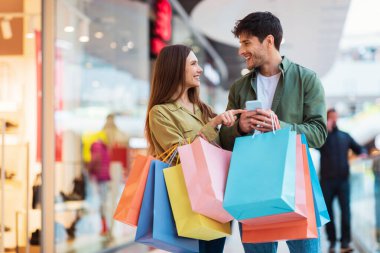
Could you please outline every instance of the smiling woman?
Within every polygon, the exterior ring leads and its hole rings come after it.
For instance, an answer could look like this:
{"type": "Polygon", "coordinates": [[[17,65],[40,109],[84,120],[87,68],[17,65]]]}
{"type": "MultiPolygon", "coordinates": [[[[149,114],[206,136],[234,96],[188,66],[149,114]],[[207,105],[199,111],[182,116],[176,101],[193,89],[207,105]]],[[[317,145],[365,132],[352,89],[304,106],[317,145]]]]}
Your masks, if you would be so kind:
{"type": "MultiPolygon", "coordinates": [[[[149,144],[149,152],[153,155],[158,155],[169,149],[173,146],[189,139],[192,141],[199,135],[208,140],[208,141],[219,142],[218,132],[216,128],[219,124],[223,124],[227,126],[232,126],[236,118],[235,114],[243,112],[243,110],[232,110],[216,115],[209,106],[201,101],[199,95],[200,77],[203,70],[198,64],[198,60],[194,53],[189,47],[182,45],[174,45],[163,48],[157,59],[154,71],[151,92],[147,112],[145,128],[146,137],[149,144]]],[[[223,252],[225,238],[209,241],[200,241],[200,252],[204,253],[211,252],[216,253],[223,252]]]]}

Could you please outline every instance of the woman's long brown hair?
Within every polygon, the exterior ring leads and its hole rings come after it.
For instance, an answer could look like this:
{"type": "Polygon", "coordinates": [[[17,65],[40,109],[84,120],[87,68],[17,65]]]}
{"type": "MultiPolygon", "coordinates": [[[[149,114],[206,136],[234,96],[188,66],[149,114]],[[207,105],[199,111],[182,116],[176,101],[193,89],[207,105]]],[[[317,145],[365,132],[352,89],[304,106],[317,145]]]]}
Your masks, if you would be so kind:
{"type": "MultiPolygon", "coordinates": [[[[166,47],[161,50],[157,58],[154,69],[150,94],[145,125],[145,135],[147,139],[149,148],[148,150],[150,154],[155,154],[152,145],[151,130],[149,126],[149,111],[156,105],[173,102],[180,98],[185,91],[185,74],[186,60],[191,50],[190,48],[184,45],[172,45],[166,47]],[[173,97],[179,88],[180,86],[181,92],[175,97],[173,97]]],[[[206,123],[212,118],[216,116],[209,106],[202,102],[199,96],[199,88],[189,88],[188,93],[189,101],[199,106],[202,113],[202,120],[206,123]]]]}

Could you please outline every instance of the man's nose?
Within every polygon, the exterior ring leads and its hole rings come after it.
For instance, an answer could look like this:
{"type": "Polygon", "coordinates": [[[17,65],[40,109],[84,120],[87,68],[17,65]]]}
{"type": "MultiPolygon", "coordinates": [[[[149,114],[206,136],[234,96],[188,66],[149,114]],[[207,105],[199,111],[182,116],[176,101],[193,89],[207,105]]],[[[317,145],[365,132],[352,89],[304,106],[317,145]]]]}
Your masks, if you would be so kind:
{"type": "Polygon", "coordinates": [[[241,57],[245,52],[245,50],[241,47],[239,47],[238,52],[238,53],[241,57]]]}

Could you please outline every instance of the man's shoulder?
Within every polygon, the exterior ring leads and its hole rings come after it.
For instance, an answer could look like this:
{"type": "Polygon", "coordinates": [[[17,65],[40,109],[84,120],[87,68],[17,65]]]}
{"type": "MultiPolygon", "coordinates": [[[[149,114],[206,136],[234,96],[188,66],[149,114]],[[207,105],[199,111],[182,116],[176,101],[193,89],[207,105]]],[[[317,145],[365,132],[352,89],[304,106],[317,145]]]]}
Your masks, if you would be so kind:
{"type": "Polygon", "coordinates": [[[291,72],[295,71],[299,72],[301,75],[308,76],[315,76],[317,75],[316,72],[310,69],[309,68],[302,65],[294,62],[287,58],[284,58],[285,61],[286,59],[287,66],[287,70],[286,68],[285,72],[288,70],[293,71],[291,72]]]}
{"type": "Polygon", "coordinates": [[[237,79],[233,82],[232,87],[234,87],[236,90],[236,86],[237,87],[243,88],[242,87],[247,85],[250,86],[250,84],[252,77],[252,72],[254,71],[250,71],[250,72],[241,77],[237,79]]]}
{"type": "Polygon", "coordinates": [[[351,138],[350,134],[347,132],[343,131],[339,129],[338,128],[337,133],[344,138],[351,138]]]}

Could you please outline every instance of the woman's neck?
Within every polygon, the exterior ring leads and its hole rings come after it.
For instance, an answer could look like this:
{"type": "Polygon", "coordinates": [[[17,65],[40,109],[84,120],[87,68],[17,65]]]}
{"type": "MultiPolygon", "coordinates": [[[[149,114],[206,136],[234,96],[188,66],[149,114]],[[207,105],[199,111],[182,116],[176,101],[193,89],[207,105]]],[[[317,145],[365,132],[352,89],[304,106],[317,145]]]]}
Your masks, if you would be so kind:
{"type": "Polygon", "coordinates": [[[188,90],[184,90],[186,91],[175,101],[179,103],[184,107],[190,111],[194,113],[194,106],[192,102],[190,100],[188,94],[188,90]]]}

